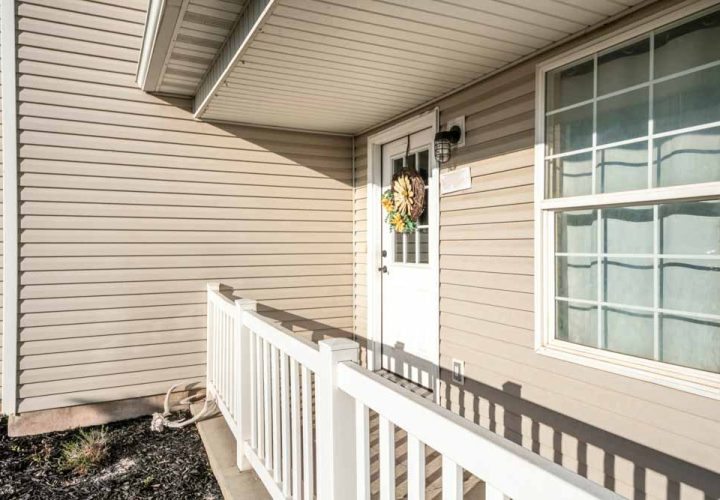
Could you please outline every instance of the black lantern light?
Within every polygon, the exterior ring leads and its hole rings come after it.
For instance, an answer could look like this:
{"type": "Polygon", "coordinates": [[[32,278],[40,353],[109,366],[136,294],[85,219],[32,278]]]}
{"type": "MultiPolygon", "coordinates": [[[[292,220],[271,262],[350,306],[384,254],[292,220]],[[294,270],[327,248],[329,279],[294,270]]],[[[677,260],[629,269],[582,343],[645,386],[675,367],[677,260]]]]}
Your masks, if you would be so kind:
{"type": "Polygon", "coordinates": [[[435,134],[434,141],[434,157],[438,163],[445,163],[450,160],[451,152],[451,146],[458,143],[461,136],[461,129],[459,126],[455,125],[447,131],[442,131],[435,134]]]}

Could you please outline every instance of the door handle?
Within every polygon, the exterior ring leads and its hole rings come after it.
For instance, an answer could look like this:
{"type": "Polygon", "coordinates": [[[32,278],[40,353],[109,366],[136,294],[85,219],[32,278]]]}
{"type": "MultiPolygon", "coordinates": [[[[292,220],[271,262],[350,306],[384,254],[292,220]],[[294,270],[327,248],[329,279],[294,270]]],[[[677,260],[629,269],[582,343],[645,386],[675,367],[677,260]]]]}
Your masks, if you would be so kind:
{"type": "Polygon", "coordinates": [[[380,272],[383,273],[387,273],[387,267],[388,266],[384,265],[378,268],[379,273],[380,272]]]}

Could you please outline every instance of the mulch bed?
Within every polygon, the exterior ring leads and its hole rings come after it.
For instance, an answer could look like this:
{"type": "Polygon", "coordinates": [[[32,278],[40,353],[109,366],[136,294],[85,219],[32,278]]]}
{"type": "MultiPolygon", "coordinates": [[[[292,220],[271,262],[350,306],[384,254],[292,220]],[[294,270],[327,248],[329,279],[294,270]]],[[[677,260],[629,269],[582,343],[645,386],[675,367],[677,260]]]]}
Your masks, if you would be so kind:
{"type": "Polygon", "coordinates": [[[157,499],[221,499],[222,495],[210,468],[204,448],[195,426],[158,433],[150,431],[150,418],[146,417],[106,425],[109,447],[108,457],[96,471],[82,475],[61,468],[62,444],[76,439],[77,431],[60,432],[31,437],[7,438],[7,419],[0,417],[0,498],[5,499],[157,499]]]}

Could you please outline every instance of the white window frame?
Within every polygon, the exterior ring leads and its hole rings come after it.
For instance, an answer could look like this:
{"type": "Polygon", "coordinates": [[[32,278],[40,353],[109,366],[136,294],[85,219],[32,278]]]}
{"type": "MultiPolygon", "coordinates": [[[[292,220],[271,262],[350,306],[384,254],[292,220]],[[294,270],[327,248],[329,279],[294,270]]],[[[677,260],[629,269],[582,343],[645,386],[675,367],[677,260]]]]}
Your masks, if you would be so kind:
{"type": "Polygon", "coordinates": [[[555,270],[554,255],[556,210],[599,208],[621,205],[652,204],[664,201],[701,200],[720,197],[720,182],[668,187],[550,199],[545,198],[545,81],[547,72],[574,62],[579,62],[604,50],[647,34],[651,31],[716,5],[717,1],[695,0],[680,3],[670,9],[633,23],[623,28],[540,63],[536,67],[536,126],[535,149],[535,302],[535,350],[540,354],[570,362],[654,383],[714,399],[720,399],[720,374],[670,364],[567,342],[555,338],[555,270]]]}

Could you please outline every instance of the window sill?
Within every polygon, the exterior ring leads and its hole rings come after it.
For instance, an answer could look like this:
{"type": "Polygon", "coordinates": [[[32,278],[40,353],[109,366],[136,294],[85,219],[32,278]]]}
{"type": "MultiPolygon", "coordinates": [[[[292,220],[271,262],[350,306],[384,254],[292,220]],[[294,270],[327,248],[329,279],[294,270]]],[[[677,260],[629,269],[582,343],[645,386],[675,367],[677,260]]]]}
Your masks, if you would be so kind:
{"type": "Polygon", "coordinates": [[[720,400],[720,375],[689,368],[634,357],[622,354],[610,352],[557,340],[553,340],[535,350],[539,354],[632,378],[713,399],[720,400]]]}

